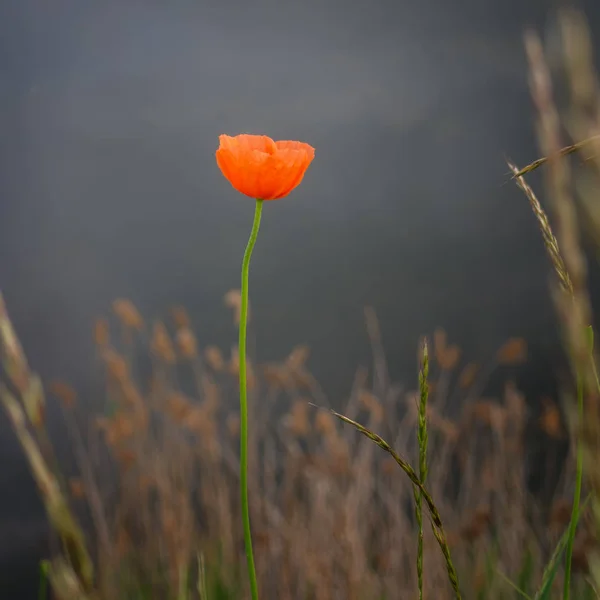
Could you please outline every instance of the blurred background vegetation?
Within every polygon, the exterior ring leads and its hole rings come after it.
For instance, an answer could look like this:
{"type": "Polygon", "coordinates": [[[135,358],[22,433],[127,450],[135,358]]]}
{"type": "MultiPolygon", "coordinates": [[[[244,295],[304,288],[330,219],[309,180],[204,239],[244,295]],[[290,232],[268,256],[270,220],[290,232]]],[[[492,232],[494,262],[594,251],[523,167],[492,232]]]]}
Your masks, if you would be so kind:
{"type": "MultiPolygon", "coordinates": [[[[547,567],[571,518],[577,442],[585,452],[585,500],[573,551],[573,598],[593,598],[598,587],[598,485],[595,474],[598,432],[597,391],[582,332],[592,322],[599,224],[597,207],[600,105],[587,24],[574,13],[563,13],[549,31],[544,55],[529,37],[527,57],[540,151],[548,160],[523,171],[508,166],[504,182],[531,220],[518,231],[536,235],[538,251],[549,251],[552,280],[521,243],[500,245],[498,231],[511,231],[510,219],[469,213],[486,240],[521,266],[513,278],[494,278],[486,247],[450,264],[432,250],[426,214],[414,212],[422,198],[413,197],[385,214],[381,244],[399,235],[407,304],[400,306],[372,262],[398,260],[394,252],[377,250],[370,238],[354,238],[352,224],[340,231],[339,221],[351,217],[377,231],[377,184],[372,171],[362,204],[352,203],[343,217],[321,213],[273,211],[253,285],[250,359],[252,511],[260,586],[264,598],[416,598],[414,493],[395,462],[367,439],[312,404],[335,408],[380,434],[413,465],[418,464],[417,343],[432,316],[418,316],[418,304],[449,302],[437,316],[460,316],[452,328],[478,330],[473,339],[493,339],[506,330],[507,317],[517,315],[514,331],[538,332],[539,338],[504,336],[489,360],[482,359],[478,342],[459,346],[442,328],[430,332],[428,488],[441,512],[464,598],[533,598],[548,577],[547,567]],[[301,305],[294,327],[317,327],[326,349],[283,342],[284,325],[301,305]],[[314,257],[346,235],[352,243],[331,272],[314,257]],[[357,301],[377,305],[364,311],[370,359],[356,350],[357,301]],[[391,345],[397,355],[399,337],[416,349],[399,373],[386,348],[391,345]],[[540,282],[547,286],[545,302],[525,328],[523,305],[537,312],[529,290],[539,292],[540,282]],[[532,349],[553,347],[550,358],[522,377],[532,349]],[[577,418],[573,372],[584,382],[586,419],[577,418]],[[363,359],[351,382],[344,381],[349,356],[363,359]],[[312,225],[289,236],[281,225],[286,219],[312,225]],[[451,294],[454,286],[471,289],[463,305],[451,294]],[[496,322],[486,308],[498,301],[506,306],[496,322]],[[335,312],[310,314],[322,297],[335,312]],[[351,295],[356,276],[369,291],[351,295]],[[283,261],[278,248],[287,242],[288,260],[283,261]],[[302,267],[310,276],[292,277],[302,267]],[[408,384],[396,384],[398,373],[408,384]]],[[[36,330],[40,308],[58,306],[36,294],[16,297],[10,287],[28,271],[6,271],[0,315],[1,395],[9,425],[38,487],[49,523],[49,542],[39,549],[50,588],[63,600],[233,598],[245,597],[245,580],[237,487],[237,349],[222,339],[237,326],[238,290],[232,289],[223,298],[234,328],[202,324],[203,298],[191,311],[166,305],[182,281],[223,253],[238,263],[237,237],[221,228],[203,242],[202,259],[172,265],[153,260],[168,241],[152,228],[134,254],[153,248],[136,278],[154,278],[158,263],[172,272],[160,285],[164,314],[156,320],[130,299],[114,300],[110,316],[96,318],[93,333],[95,368],[77,369],[72,381],[52,380],[40,355],[50,351],[53,367],[84,360],[80,347],[66,344],[93,304],[99,311],[108,289],[88,303],[113,261],[105,261],[96,272],[76,251],[86,223],[51,260],[79,273],[87,308],[79,310],[77,293],[61,307],[73,311],[72,325],[53,323],[50,336],[37,329],[38,344],[21,346],[15,330],[36,330]]],[[[425,597],[452,598],[444,561],[429,530],[424,539],[425,597]]],[[[77,206],[64,212],[52,203],[37,221],[77,223],[77,206]]],[[[35,238],[40,224],[19,212],[33,254],[53,239],[35,238]]],[[[112,250],[118,264],[119,244],[135,239],[125,227],[148,224],[141,211],[122,220],[124,235],[112,250]]],[[[232,280],[226,265],[208,284],[211,299],[232,280]]],[[[248,226],[246,206],[228,219],[233,233],[248,226]]],[[[186,256],[198,254],[198,240],[189,231],[180,243],[186,256]]],[[[563,564],[551,576],[550,597],[561,597],[563,564]]],[[[4,484],[4,502],[21,497],[20,491],[4,484]]],[[[27,574],[31,591],[39,587],[36,564],[27,574]]],[[[398,156],[387,151],[384,166],[392,169],[398,156]]],[[[441,166],[442,156],[427,163],[430,170],[441,166]]],[[[5,555],[11,555],[10,536],[5,535],[5,555]]],[[[462,179],[483,176],[464,171],[462,179]]],[[[169,221],[158,211],[162,227],[169,221]]]]}

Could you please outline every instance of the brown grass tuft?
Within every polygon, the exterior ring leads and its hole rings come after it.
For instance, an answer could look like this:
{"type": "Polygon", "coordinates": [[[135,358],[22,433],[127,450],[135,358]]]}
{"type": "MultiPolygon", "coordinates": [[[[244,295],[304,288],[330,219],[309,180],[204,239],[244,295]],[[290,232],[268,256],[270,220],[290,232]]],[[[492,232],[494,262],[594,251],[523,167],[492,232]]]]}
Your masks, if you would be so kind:
{"type": "MultiPolygon", "coordinates": [[[[240,321],[241,301],[241,294],[239,289],[233,289],[226,293],[224,297],[224,301],[225,305],[233,310],[235,323],[239,325],[240,321]]],[[[248,308],[248,319],[250,316],[250,311],[248,308]]]]}
{"type": "Polygon", "coordinates": [[[176,334],[176,341],[179,352],[185,359],[195,359],[198,355],[197,343],[196,338],[192,331],[188,328],[179,328],[176,334]]]}
{"type": "Polygon", "coordinates": [[[225,367],[225,362],[223,356],[221,352],[218,347],[212,346],[208,346],[205,350],[204,356],[208,364],[214,371],[219,372],[223,371],[225,367]]]}
{"type": "Polygon", "coordinates": [[[174,324],[177,329],[191,329],[192,326],[190,318],[185,308],[181,306],[176,306],[171,309],[171,313],[174,324]]]}
{"type": "Polygon", "coordinates": [[[519,365],[524,363],[527,359],[527,345],[524,339],[520,338],[511,338],[504,343],[499,349],[496,354],[496,359],[499,364],[504,365],[519,365]]]}
{"type": "Polygon", "coordinates": [[[171,339],[165,326],[162,322],[156,322],[153,327],[151,346],[154,356],[166,363],[171,365],[176,362],[176,354],[171,339]]]}
{"type": "Polygon", "coordinates": [[[471,387],[474,383],[478,374],[479,370],[479,366],[475,363],[468,363],[461,372],[459,376],[459,385],[462,390],[467,389],[471,387]]]}
{"type": "Polygon", "coordinates": [[[74,389],[67,383],[56,380],[49,384],[49,391],[59,399],[66,408],[72,408],[76,405],[77,395],[74,389]]]}
{"type": "Polygon", "coordinates": [[[542,412],[539,418],[539,426],[542,431],[551,438],[558,440],[566,438],[566,434],[563,425],[562,417],[558,407],[550,398],[542,398],[543,408],[542,412]]]}
{"type": "MultiPolygon", "coordinates": [[[[171,339],[161,323],[147,350],[158,359],[148,382],[136,380],[135,355],[108,345],[102,347],[111,412],[91,417],[90,451],[97,444],[106,445],[108,464],[89,464],[78,476],[66,478],[70,498],[88,502],[94,513],[99,572],[97,600],[112,600],[125,594],[120,577],[125,564],[134,582],[154,581],[148,600],[177,597],[183,571],[194,569],[200,552],[212,574],[228,583],[244,565],[237,478],[239,416],[228,409],[237,405],[237,347],[227,365],[214,346],[204,350],[204,360],[192,361],[194,389],[180,389],[174,370],[163,369],[175,357],[155,338],[171,339]]],[[[322,589],[321,598],[398,597],[416,597],[416,568],[413,557],[416,528],[411,519],[412,489],[398,474],[398,461],[373,449],[373,442],[339,425],[332,412],[316,411],[313,418],[310,403],[328,401],[307,367],[308,347],[296,346],[282,362],[251,366],[256,394],[251,456],[253,521],[261,539],[257,567],[264,595],[289,600],[311,596],[311,590],[322,589]]],[[[437,344],[441,378],[428,382],[436,391],[426,406],[429,425],[428,486],[440,507],[434,522],[462,523],[451,535],[453,559],[460,572],[471,573],[480,568],[489,530],[496,531],[498,560],[508,574],[519,573],[522,547],[546,544],[557,534],[550,511],[539,543],[526,517],[523,466],[526,462],[524,400],[514,386],[507,386],[504,397],[489,399],[474,397],[460,419],[449,417],[445,408],[448,396],[457,396],[465,386],[465,374],[454,383],[448,369],[456,367],[459,351],[438,332],[437,344]],[[456,481],[449,477],[456,457],[461,459],[456,481]],[[457,500],[449,499],[449,485],[458,485],[457,500]]],[[[398,450],[407,456],[416,456],[414,392],[401,393],[388,379],[382,364],[376,362],[372,387],[365,371],[359,371],[346,408],[351,415],[365,410],[371,423],[392,433],[398,450]]],[[[447,562],[437,549],[435,531],[424,531],[424,596],[444,600],[450,597],[446,592],[447,562]]],[[[44,479],[39,487],[52,495],[52,484],[44,479]]],[[[541,433],[549,426],[542,420],[533,424],[541,433]]],[[[543,562],[532,566],[537,577],[541,576],[543,562]]],[[[177,352],[182,355],[181,339],[176,337],[177,352]]],[[[180,319],[179,333],[187,327],[180,319]]]]}
{"type": "Polygon", "coordinates": [[[143,319],[134,304],[129,299],[118,299],[113,302],[113,310],[114,312],[121,322],[123,326],[139,331],[143,330],[144,324],[143,319]]]}
{"type": "Polygon", "coordinates": [[[108,320],[105,318],[96,318],[94,325],[94,341],[97,346],[101,348],[105,348],[109,346],[110,342],[110,328],[108,320]]]}

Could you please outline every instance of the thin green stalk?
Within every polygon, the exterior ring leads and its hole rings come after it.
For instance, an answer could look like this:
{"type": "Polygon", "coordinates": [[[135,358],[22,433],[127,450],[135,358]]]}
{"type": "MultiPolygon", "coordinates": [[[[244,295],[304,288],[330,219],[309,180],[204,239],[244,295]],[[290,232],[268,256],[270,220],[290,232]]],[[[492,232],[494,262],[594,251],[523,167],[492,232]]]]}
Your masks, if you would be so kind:
{"type": "Polygon", "coordinates": [[[263,201],[257,198],[256,202],[254,220],[249,240],[245,252],[242,265],[241,284],[241,301],[239,335],[239,372],[240,394],[240,476],[242,515],[244,531],[244,536],[247,565],[252,600],[258,600],[258,587],[255,569],[252,545],[248,496],[248,460],[247,456],[248,440],[247,376],[246,361],[246,347],[248,304],[248,285],[250,260],[257,237],[260,225],[263,201]]]}
{"type": "MultiPolygon", "coordinates": [[[[357,422],[331,409],[325,409],[342,421],[352,426],[358,431],[372,441],[391,456],[409,478],[413,486],[419,489],[429,512],[432,530],[438,544],[443,554],[450,583],[454,591],[456,600],[462,600],[457,573],[452,560],[449,546],[446,537],[440,514],[430,494],[420,480],[417,474],[409,464],[382,438],[378,435],[357,422]]],[[[320,406],[309,403],[317,408],[322,409],[320,406]]]]}
{"type": "MultiPolygon", "coordinates": [[[[419,479],[422,485],[425,485],[427,474],[427,449],[428,443],[427,420],[428,382],[428,378],[429,364],[427,342],[424,340],[422,352],[422,363],[419,372],[419,384],[420,396],[418,410],[418,428],[417,435],[419,450],[419,479]]],[[[423,510],[422,506],[423,496],[420,489],[413,487],[415,502],[415,512],[418,529],[417,573],[418,577],[419,600],[423,600],[423,510]]]]}
{"type": "Polygon", "coordinates": [[[600,380],[595,360],[594,353],[594,333],[592,325],[588,325],[586,329],[588,339],[588,343],[591,363],[591,367],[596,385],[598,391],[600,394],[600,380]]]}
{"type": "MultiPolygon", "coordinates": [[[[566,554],[565,573],[563,595],[564,600],[568,600],[570,596],[571,568],[573,548],[580,511],[580,502],[583,473],[583,445],[579,435],[577,440],[576,469],[576,478],[573,504],[566,550],[566,554]]],[[[577,378],[577,397],[578,419],[577,427],[580,428],[584,421],[584,395],[583,382],[581,377],[578,373],[577,378]]],[[[600,383],[593,355],[594,341],[593,327],[587,325],[586,332],[591,362],[596,384],[600,391],[600,383]]]]}
{"type": "MultiPolygon", "coordinates": [[[[562,535],[554,549],[553,553],[544,570],[542,577],[541,586],[535,595],[533,600],[549,600],[552,587],[558,568],[558,564],[562,557],[565,550],[569,533],[570,524],[562,535]]],[[[580,509],[580,514],[586,507],[591,498],[591,494],[588,494],[580,509]]]]}
{"type": "Polygon", "coordinates": [[[206,577],[206,572],[204,559],[204,555],[199,553],[197,556],[198,570],[197,590],[199,598],[199,600],[208,600],[207,584],[206,577]]]}
{"type": "MultiPolygon", "coordinates": [[[[582,485],[583,465],[583,445],[580,439],[577,439],[576,462],[576,477],[573,504],[566,550],[566,558],[563,597],[564,600],[569,600],[570,596],[571,567],[574,541],[579,517],[579,509],[582,485]]],[[[578,374],[577,382],[578,427],[583,421],[584,416],[583,399],[583,385],[581,377],[578,374]]]]}
{"type": "Polygon", "coordinates": [[[532,600],[530,596],[525,592],[518,587],[515,583],[511,581],[509,577],[500,570],[496,568],[496,571],[508,586],[511,587],[513,591],[526,600],[532,600]]]}
{"type": "Polygon", "coordinates": [[[49,562],[46,560],[42,560],[40,564],[40,582],[38,592],[38,596],[39,600],[47,600],[48,596],[48,580],[49,562]]]}
{"type": "Polygon", "coordinates": [[[188,591],[189,587],[189,569],[188,565],[182,565],[179,570],[180,571],[178,585],[179,583],[179,589],[178,593],[177,600],[188,600],[189,595],[188,591]]]}

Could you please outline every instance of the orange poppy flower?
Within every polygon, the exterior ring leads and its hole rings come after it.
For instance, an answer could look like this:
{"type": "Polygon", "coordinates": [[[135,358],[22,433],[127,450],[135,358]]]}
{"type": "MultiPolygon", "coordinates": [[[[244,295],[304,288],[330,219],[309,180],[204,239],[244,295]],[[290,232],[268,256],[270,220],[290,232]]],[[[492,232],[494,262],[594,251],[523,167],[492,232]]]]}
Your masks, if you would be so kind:
{"type": "Polygon", "coordinates": [[[314,148],[307,144],[296,141],[274,141],[267,136],[242,134],[234,137],[219,135],[220,145],[216,153],[217,163],[223,174],[236,190],[252,198],[264,200],[275,200],[284,197],[300,184],[307,169],[314,157],[314,148]]]}

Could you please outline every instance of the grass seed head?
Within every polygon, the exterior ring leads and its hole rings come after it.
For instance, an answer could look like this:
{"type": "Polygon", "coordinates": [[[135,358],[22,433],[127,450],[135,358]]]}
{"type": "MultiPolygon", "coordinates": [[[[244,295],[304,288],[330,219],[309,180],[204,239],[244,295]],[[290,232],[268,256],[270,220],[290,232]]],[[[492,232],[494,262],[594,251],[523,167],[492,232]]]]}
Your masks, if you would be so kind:
{"type": "Polygon", "coordinates": [[[134,330],[141,331],[145,325],[139,312],[133,303],[127,299],[118,299],[113,302],[113,310],[114,312],[121,322],[123,326],[134,330]]]}

